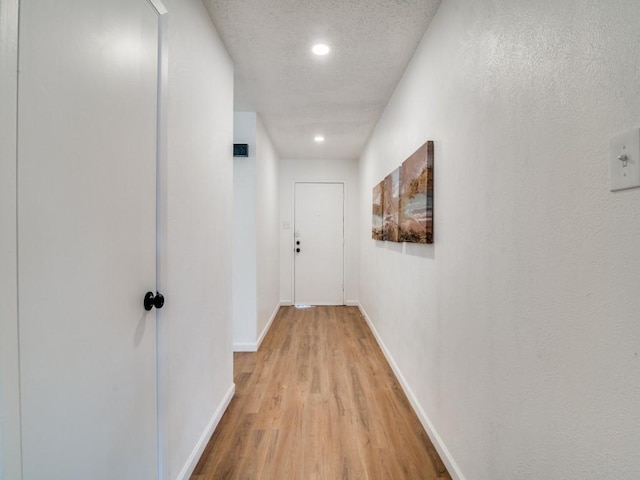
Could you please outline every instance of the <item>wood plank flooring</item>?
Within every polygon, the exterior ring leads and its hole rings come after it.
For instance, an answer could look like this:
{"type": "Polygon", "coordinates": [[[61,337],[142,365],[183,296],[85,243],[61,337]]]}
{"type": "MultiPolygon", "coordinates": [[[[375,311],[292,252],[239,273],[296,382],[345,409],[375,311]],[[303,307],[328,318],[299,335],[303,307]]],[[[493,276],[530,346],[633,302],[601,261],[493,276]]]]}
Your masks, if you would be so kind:
{"type": "Polygon", "coordinates": [[[368,479],[425,480],[450,478],[359,311],[356,307],[315,307],[304,309],[282,307],[259,351],[255,353],[236,353],[234,359],[234,375],[236,394],[203,454],[190,480],[244,479],[253,480],[368,479]]]}

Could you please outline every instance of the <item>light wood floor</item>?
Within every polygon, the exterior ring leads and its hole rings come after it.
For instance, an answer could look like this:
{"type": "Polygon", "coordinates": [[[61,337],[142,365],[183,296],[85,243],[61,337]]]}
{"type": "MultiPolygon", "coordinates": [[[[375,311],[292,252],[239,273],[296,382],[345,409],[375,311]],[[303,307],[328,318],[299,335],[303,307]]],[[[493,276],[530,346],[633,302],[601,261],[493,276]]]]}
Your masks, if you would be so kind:
{"type": "Polygon", "coordinates": [[[316,307],[305,309],[282,307],[259,351],[255,353],[237,353],[234,357],[236,394],[195,469],[192,480],[234,479],[259,480],[361,479],[422,480],[450,478],[360,313],[356,307],[316,307]]]}

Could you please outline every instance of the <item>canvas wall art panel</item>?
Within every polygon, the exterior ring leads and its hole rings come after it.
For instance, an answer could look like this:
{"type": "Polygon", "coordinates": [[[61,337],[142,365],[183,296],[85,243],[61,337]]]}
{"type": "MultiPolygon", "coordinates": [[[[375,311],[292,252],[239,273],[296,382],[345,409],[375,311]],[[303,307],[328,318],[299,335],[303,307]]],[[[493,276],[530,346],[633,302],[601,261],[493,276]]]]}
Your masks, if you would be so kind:
{"type": "Polygon", "coordinates": [[[389,241],[399,242],[399,221],[400,199],[400,187],[401,167],[399,167],[384,179],[383,200],[383,239],[389,241]]]}
{"type": "Polygon", "coordinates": [[[383,240],[383,188],[384,182],[380,182],[373,188],[372,203],[372,238],[375,240],[383,240]]]}
{"type": "Polygon", "coordinates": [[[402,175],[400,181],[400,193],[399,220],[398,237],[400,242],[420,243],[427,244],[433,243],[433,162],[434,150],[432,141],[428,141],[402,163],[402,175]]]}

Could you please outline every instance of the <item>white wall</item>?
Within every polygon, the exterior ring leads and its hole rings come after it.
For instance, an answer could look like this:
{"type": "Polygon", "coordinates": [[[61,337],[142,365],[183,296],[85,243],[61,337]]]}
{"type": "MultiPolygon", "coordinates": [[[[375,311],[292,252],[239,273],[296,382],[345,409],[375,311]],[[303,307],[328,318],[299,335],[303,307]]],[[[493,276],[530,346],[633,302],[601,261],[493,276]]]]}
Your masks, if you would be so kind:
{"type": "Polygon", "coordinates": [[[637,27],[640,4],[634,1],[602,2],[499,0],[444,0],[360,159],[361,303],[409,388],[424,422],[431,430],[455,477],[473,480],[638,478],[640,467],[640,272],[640,189],[611,193],[609,189],[609,138],[615,134],[640,125],[640,31],[637,27]],[[427,139],[435,140],[435,242],[433,246],[401,245],[371,241],[371,191],[374,185],[427,139]]]}
{"type": "Polygon", "coordinates": [[[249,156],[234,158],[234,303],[234,348],[238,351],[256,351],[279,307],[279,233],[278,226],[279,204],[279,159],[268,134],[256,112],[234,112],[234,143],[248,143],[249,156]]]}
{"type": "Polygon", "coordinates": [[[249,157],[234,157],[234,225],[233,254],[233,336],[234,349],[238,349],[255,344],[257,336],[257,327],[256,314],[257,308],[256,291],[257,287],[256,272],[256,207],[257,203],[256,198],[256,112],[234,112],[234,121],[233,142],[248,144],[249,157]]]}
{"type": "Polygon", "coordinates": [[[16,121],[17,99],[17,50],[18,28],[18,0],[3,0],[0,4],[0,103],[1,107],[0,112],[0,479],[8,479],[21,478],[19,407],[18,319],[17,312],[17,266],[16,231],[16,150],[17,130],[16,121]]]}
{"type": "Polygon", "coordinates": [[[168,154],[166,172],[164,252],[161,282],[168,298],[160,319],[161,336],[161,385],[168,399],[162,410],[165,446],[165,478],[174,479],[189,474],[233,391],[232,365],[232,229],[233,167],[231,155],[233,119],[233,65],[200,0],[164,0],[169,11],[168,134],[168,154]]]}
{"type": "Polygon", "coordinates": [[[345,200],[346,206],[345,229],[345,303],[353,305],[357,304],[359,288],[359,247],[358,224],[359,214],[358,210],[359,188],[358,165],[357,160],[302,160],[289,159],[280,161],[280,301],[284,304],[291,304],[293,300],[293,229],[294,225],[293,210],[293,186],[295,181],[345,181],[345,200]],[[284,228],[285,223],[289,225],[289,229],[284,228]]]}
{"type": "Polygon", "coordinates": [[[258,344],[264,336],[279,307],[280,249],[279,216],[279,157],[261,120],[257,116],[257,129],[256,142],[257,148],[256,177],[256,260],[257,294],[256,298],[257,308],[257,324],[258,344]]]}

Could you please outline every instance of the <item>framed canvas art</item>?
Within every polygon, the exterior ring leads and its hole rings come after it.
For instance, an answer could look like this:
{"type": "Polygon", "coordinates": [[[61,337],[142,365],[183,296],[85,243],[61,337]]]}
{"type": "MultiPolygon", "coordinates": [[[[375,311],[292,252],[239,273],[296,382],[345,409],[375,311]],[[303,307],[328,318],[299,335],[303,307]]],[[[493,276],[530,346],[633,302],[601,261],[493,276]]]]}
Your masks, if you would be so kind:
{"type": "Polygon", "coordinates": [[[380,182],[373,188],[372,203],[372,238],[375,240],[383,240],[383,194],[384,182],[380,182]]]}
{"type": "Polygon", "coordinates": [[[402,163],[399,197],[400,201],[399,210],[398,241],[405,242],[429,244],[433,242],[433,141],[428,141],[402,163]]]}
{"type": "Polygon", "coordinates": [[[383,182],[384,186],[383,191],[383,239],[388,241],[399,242],[399,221],[400,199],[400,187],[401,167],[399,167],[386,177],[383,182]]]}

